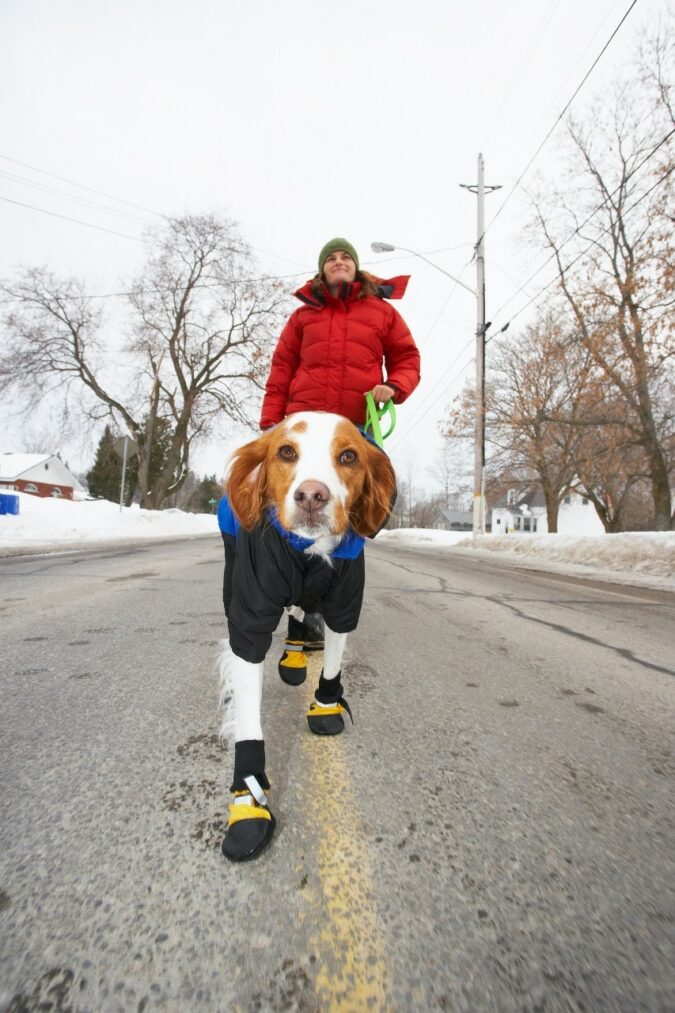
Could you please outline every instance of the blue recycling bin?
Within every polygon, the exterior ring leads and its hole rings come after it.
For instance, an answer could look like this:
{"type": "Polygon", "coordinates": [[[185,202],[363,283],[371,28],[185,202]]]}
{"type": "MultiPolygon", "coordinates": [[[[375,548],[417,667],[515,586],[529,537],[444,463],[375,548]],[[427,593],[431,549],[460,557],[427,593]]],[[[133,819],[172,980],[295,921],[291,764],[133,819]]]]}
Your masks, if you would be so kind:
{"type": "Polygon", "coordinates": [[[0,514],[15,515],[19,515],[19,497],[16,495],[0,492],[0,514]]]}

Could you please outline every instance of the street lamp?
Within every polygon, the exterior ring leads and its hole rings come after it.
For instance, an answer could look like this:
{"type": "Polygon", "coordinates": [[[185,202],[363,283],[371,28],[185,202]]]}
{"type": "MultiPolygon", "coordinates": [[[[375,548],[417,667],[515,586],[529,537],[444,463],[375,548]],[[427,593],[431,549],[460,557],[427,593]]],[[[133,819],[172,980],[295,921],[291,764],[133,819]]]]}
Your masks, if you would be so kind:
{"type": "Polygon", "coordinates": [[[473,536],[485,533],[485,403],[485,334],[491,323],[485,321],[484,227],[484,197],[486,189],[490,192],[500,188],[496,186],[486,187],[484,181],[484,159],[479,153],[478,160],[478,185],[463,185],[477,194],[477,241],[475,249],[477,268],[477,286],[475,290],[418,252],[404,247],[382,242],[371,242],[371,249],[376,253],[392,252],[398,249],[417,257],[448,277],[458,285],[471,293],[476,300],[477,312],[476,343],[476,412],[474,461],[473,536]]]}
{"type": "Polygon", "coordinates": [[[407,252],[424,261],[431,266],[445,275],[476,297],[476,293],[473,289],[441,267],[428,259],[422,254],[418,252],[399,245],[394,245],[387,243],[378,241],[371,243],[371,250],[376,253],[393,252],[397,250],[407,252]]]}

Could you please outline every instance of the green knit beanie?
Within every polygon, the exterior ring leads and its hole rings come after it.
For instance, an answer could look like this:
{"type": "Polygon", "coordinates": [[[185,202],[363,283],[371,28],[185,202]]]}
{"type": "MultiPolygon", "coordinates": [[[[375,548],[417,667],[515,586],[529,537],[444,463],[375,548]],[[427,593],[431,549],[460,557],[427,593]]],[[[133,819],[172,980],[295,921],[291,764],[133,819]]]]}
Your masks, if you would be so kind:
{"type": "Polygon", "coordinates": [[[335,252],[340,251],[346,252],[353,260],[358,271],[359,269],[359,260],[358,255],[353,245],[344,238],[337,237],[331,240],[324,245],[320,252],[318,260],[319,274],[323,271],[324,264],[329,255],[335,252]]]}

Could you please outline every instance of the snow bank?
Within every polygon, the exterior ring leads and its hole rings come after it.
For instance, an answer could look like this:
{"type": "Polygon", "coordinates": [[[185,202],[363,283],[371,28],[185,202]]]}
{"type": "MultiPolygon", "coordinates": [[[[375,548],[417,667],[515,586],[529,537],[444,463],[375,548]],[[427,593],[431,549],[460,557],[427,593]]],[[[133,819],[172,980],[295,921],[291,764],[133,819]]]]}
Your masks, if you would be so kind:
{"type": "Polygon", "coordinates": [[[103,500],[89,501],[42,498],[23,493],[16,493],[20,501],[18,515],[0,515],[0,554],[15,554],[23,549],[33,552],[37,549],[72,548],[105,542],[123,542],[159,538],[176,537],[218,532],[217,518],[211,514],[190,514],[179,510],[149,511],[134,507],[119,509],[119,505],[103,500]]]}
{"type": "Polygon", "coordinates": [[[482,536],[474,539],[471,533],[408,529],[400,529],[379,534],[377,541],[451,553],[473,554],[479,557],[500,559],[525,568],[545,570],[615,582],[675,591],[675,532],[646,532],[591,536],[577,536],[553,534],[534,535],[482,536]]]}

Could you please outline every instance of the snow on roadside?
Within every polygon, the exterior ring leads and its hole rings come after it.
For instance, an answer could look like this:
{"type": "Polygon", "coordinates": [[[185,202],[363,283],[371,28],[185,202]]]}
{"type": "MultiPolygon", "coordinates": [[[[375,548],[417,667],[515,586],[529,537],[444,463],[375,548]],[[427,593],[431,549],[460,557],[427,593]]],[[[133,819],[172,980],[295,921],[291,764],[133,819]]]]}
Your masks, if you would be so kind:
{"type": "Polygon", "coordinates": [[[12,493],[19,496],[19,515],[0,515],[0,555],[15,554],[23,549],[30,552],[67,547],[74,548],[94,544],[197,535],[218,532],[217,518],[211,514],[192,514],[177,510],[149,511],[134,507],[119,509],[119,505],[105,500],[87,501],[42,498],[23,493],[12,493]]]}
{"type": "Polygon", "coordinates": [[[593,536],[576,536],[554,534],[536,535],[481,536],[475,539],[470,533],[409,529],[401,529],[378,534],[378,541],[449,553],[474,554],[479,557],[494,558],[525,568],[543,570],[630,585],[675,591],[675,532],[640,532],[593,536]]]}

